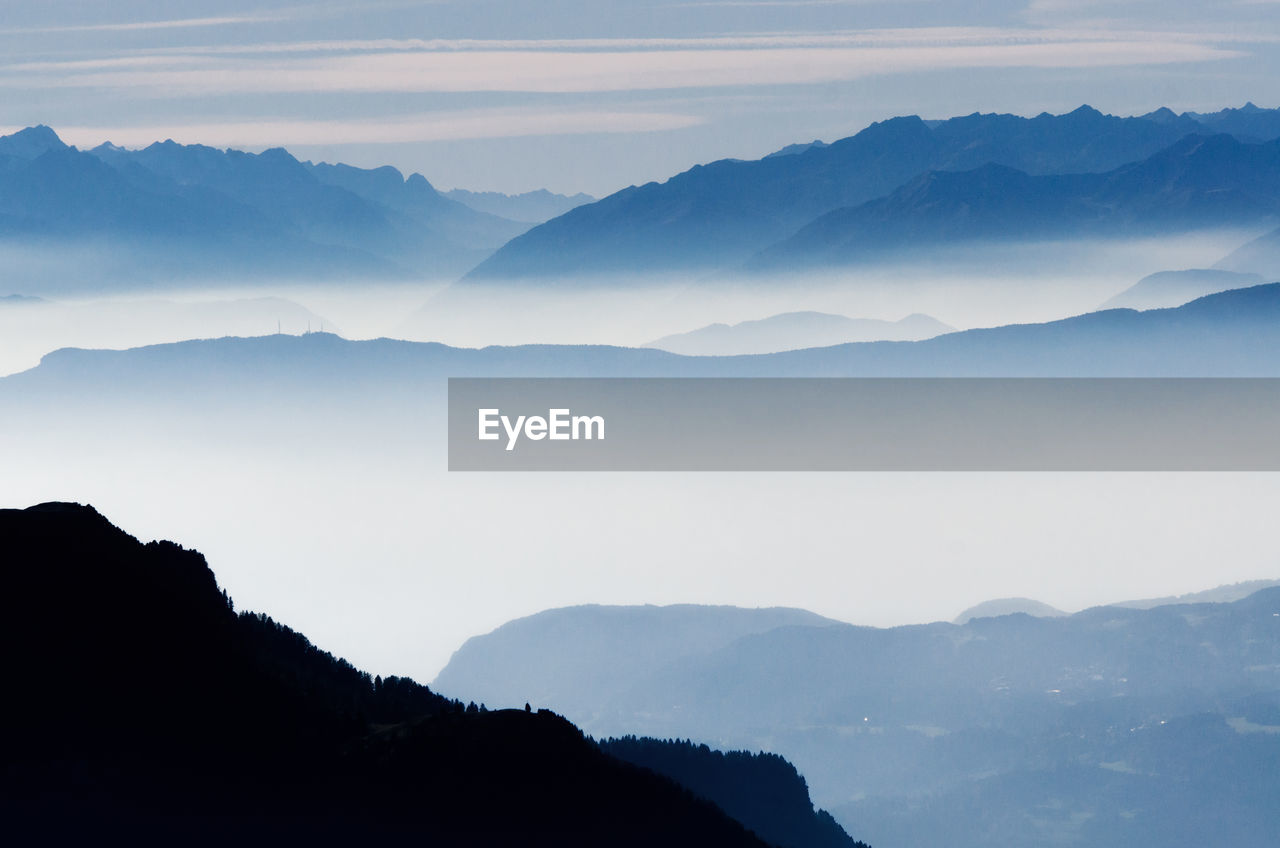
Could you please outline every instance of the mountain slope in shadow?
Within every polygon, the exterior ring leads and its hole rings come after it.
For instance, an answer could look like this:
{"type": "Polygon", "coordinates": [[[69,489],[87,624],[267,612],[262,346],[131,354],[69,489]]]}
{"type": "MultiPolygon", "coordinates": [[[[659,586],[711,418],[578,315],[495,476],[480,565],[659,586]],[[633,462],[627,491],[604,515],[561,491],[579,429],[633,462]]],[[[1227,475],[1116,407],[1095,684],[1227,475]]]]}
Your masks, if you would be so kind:
{"type": "MultiPolygon", "coordinates": [[[[600,276],[677,272],[732,268],[833,210],[855,207],[889,193],[929,171],[965,171],[992,164],[1034,175],[1106,172],[1153,155],[1191,134],[1236,133],[1246,124],[1209,115],[1153,115],[1121,119],[1084,106],[1068,114],[1033,117],[980,113],[941,121],[925,121],[915,116],[888,119],[829,145],[807,146],[800,152],[753,161],[725,160],[697,166],[663,182],[631,187],[564,214],[511,241],[469,274],[468,282],[581,279],[586,284],[598,284],[600,276]]],[[[1248,122],[1247,141],[1267,141],[1275,136],[1254,137],[1253,128],[1265,128],[1265,118],[1248,122]]]]}
{"type": "Polygon", "coordinates": [[[1105,173],[1033,175],[995,162],[969,171],[930,171],[877,200],[827,213],[751,260],[744,268],[758,273],[865,262],[908,247],[914,251],[964,242],[999,242],[1092,237],[1145,236],[1207,228],[1258,225],[1280,213],[1280,140],[1250,145],[1227,135],[1206,136],[1192,135],[1150,157],[1105,173]]]}
{"type": "Polygon", "coordinates": [[[235,612],[200,555],[169,542],[139,543],[88,507],[55,503],[22,510],[0,510],[3,577],[10,605],[0,624],[10,674],[23,683],[4,698],[0,805],[7,837],[19,843],[126,839],[137,844],[369,844],[391,839],[439,845],[724,845],[762,848],[766,844],[714,805],[665,778],[607,755],[570,723],[548,711],[490,711],[442,697],[408,679],[372,677],[314,647],[301,635],[261,615],[235,612]]]}

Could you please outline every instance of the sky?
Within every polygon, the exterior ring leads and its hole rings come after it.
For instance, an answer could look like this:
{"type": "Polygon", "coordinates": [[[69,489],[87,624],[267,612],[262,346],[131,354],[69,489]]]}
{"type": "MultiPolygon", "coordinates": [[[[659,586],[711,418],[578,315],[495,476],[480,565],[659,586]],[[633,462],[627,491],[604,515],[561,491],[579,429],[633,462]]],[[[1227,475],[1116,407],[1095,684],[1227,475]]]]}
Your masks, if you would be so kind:
{"type": "Polygon", "coordinates": [[[539,188],[602,195],[723,157],[754,158],[791,143],[849,136],[872,121],[907,113],[937,118],[974,112],[1066,112],[1084,103],[1114,114],[1141,114],[1160,106],[1205,112],[1249,102],[1280,106],[1280,1],[1239,0],[1217,3],[1069,0],[998,0],[986,3],[921,0],[464,0],[281,1],[48,0],[41,3],[0,1],[0,131],[43,122],[82,148],[108,141],[134,148],[165,138],[255,151],[283,145],[302,158],[418,171],[439,187],[516,192],[539,188]]]}

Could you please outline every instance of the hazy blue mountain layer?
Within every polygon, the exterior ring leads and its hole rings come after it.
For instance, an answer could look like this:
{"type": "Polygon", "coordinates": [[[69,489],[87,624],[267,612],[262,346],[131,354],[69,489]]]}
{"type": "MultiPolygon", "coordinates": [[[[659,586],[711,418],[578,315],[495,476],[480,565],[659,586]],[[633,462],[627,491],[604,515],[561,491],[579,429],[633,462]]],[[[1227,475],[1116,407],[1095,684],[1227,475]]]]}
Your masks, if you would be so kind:
{"type": "Polygon", "coordinates": [[[446,197],[464,204],[474,209],[510,220],[532,224],[541,223],[563,214],[579,206],[593,202],[597,199],[584,193],[569,196],[553,193],[544,189],[512,195],[495,192],[475,192],[462,189],[454,189],[445,193],[446,197]]]}
{"type": "Polygon", "coordinates": [[[762,355],[730,357],[686,357],[657,350],[596,346],[535,345],[470,349],[395,340],[349,341],[324,333],[194,341],[117,351],[58,350],[44,357],[39,367],[0,380],[0,402],[22,402],[34,392],[123,399],[140,395],[210,396],[267,397],[278,391],[318,393],[338,401],[349,391],[395,398],[419,395],[423,386],[439,390],[448,376],[935,376],[1280,376],[1280,283],[1210,295],[1177,308],[1151,311],[1107,310],[1052,322],[956,332],[920,342],[871,342],[762,355]]]}
{"type": "Polygon", "coordinates": [[[1179,271],[1162,271],[1146,276],[1133,286],[1105,302],[1098,308],[1103,309],[1122,308],[1144,310],[1179,306],[1189,301],[1206,295],[1228,290],[1252,287],[1264,282],[1264,278],[1257,274],[1208,269],[1191,269],[1179,271]]]}
{"type": "Polygon", "coordinates": [[[133,151],[106,144],[87,152],[68,147],[47,127],[34,127],[0,139],[0,238],[25,250],[97,252],[102,257],[78,273],[34,282],[40,286],[68,289],[135,288],[185,281],[286,279],[451,277],[460,274],[525,227],[447,199],[418,174],[406,180],[392,168],[369,170],[300,162],[281,148],[253,154],[166,141],[133,151]]]}
{"type": "MultiPolygon", "coordinates": [[[[528,691],[522,698],[538,703],[556,702],[563,709],[570,707],[560,700],[585,679],[589,688],[610,689],[654,672],[673,661],[726,646],[740,637],[790,625],[818,626],[837,623],[807,611],[781,608],[753,609],[680,605],[632,607],[585,606],[551,610],[504,624],[500,633],[471,639],[458,650],[452,662],[431,685],[444,692],[467,692],[473,697],[499,705],[506,704],[512,691],[528,691]]],[[[574,699],[577,707],[584,709],[595,699],[589,696],[574,699]]]]}
{"type": "Polygon", "coordinates": [[[1120,119],[1083,106],[1070,114],[1030,118],[982,113],[927,123],[914,115],[876,123],[857,134],[825,146],[810,146],[801,152],[754,161],[726,160],[699,165],[662,183],[633,186],[549,221],[512,241],[468,275],[470,280],[518,280],[581,277],[588,281],[602,275],[721,269],[735,266],[833,210],[854,207],[887,194],[930,171],[964,171],[995,164],[1031,175],[1101,173],[1153,156],[1190,134],[1233,133],[1247,124],[1249,141],[1270,140],[1280,132],[1257,139],[1256,134],[1272,118],[1242,119],[1221,112],[1217,116],[1162,115],[1120,119]]]}
{"type": "Polygon", "coordinates": [[[817,312],[793,312],[731,325],[717,323],[686,333],[668,336],[649,343],[644,346],[692,356],[726,356],[774,352],[866,341],[913,341],[930,338],[949,332],[955,332],[953,328],[927,315],[914,314],[897,321],[849,318],[844,316],[817,312]]]}
{"type": "Polygon", "coordinates": [[[1268,279],[1280,278],[1280,228],[1262,236],[1241,247],[1216,264],[1214,268],[1240,273],[1257,273],[1268,279]]]}
{"type": "Polygon", "coordinates": [[[785,240],[765,250],[746,266],[754,272],[773,272],[880,260],[897,250],[920,251],[954,243],[1153,235],[1206,228],[1257,225],[1280,214],[1280,140],[1257,144],[1244,143],[1228,135],[1190,136],[1150,157],[1105,173],[1034,175],[1000,164],[988,164],[970,171],[930,171],[877,200],[827,213],[785,240]]]}
{"type": "MultiPolygon", "coordinates": [[[[767,744],[801,765],[822,803],[833,805],[839,819],[878,846],[965,845],[1195,846],[1218,842],[1257,847],[1273,844],[1280,820],[1273,798],[1280,785],[1280,590],[1273,587],[1231,604],[1185,604],[1141,610],[1105,606],[1064,617],[1012,615],[882,630],[849,625],[785,626],[742,637],[726,646],[673,659],[662,669],[615,689],[585,675],[576,683],[547,673],[547,697],[573,703],[588,731],[686,737],[731,747],[767,744]]],[[[510,652],[525,659],[524,682],[542,663],[503,628],[484,638],[487,649],[460,653],[441,676],[483,677],[473,658],[510,652]]],[[[502,687],[501,669],[495,669],[491,686],[502,687]]]]}

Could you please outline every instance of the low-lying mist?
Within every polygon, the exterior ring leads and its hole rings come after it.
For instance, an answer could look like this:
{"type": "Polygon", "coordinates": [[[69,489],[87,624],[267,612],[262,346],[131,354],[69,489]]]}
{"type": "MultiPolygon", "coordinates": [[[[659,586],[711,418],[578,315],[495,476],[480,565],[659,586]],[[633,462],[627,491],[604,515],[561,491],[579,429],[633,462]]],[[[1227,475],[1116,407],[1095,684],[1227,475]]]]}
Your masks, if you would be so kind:
{"type": "Polygon", "coordinates": [[[957,329],[1051,320],[1092,311],[1149,273],[1210,266],[1255,234],[1236,231],[1216,231],[1174,238],[991,245],[902,257],[892,263],[777,277],[705,276],[485,283],[428,280],[405,282],[352,278],[303,282],[290,278],[174,279],[170,285],[153,280],[134,286],[98,280],[100,254],[89,248],[46,259],[37,275],[32,254],[11,267],[0,288],[0,375],[32,367],[49,351],[68,346],[116,349],[188,339],[329,330],[353,339],[388,337],[472,347],[537,343],[637,346],[716,323],[737,323],[800,310],[893,321],[919,312],[957,329]],[[67,285],[47,284],[51,266],[67,285]]]}

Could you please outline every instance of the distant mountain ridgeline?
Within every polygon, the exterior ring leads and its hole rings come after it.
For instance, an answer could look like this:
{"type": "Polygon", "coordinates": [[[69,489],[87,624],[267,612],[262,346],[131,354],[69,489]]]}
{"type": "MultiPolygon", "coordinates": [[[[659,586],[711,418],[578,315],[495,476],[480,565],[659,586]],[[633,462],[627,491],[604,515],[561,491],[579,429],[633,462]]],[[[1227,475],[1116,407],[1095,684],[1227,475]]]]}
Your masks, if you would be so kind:
{"type": "MultiPolygon", "coordinates": [[[[1184,848],[1213,844],[1266,848],[1280,831],[1280,812],[1274,803],[1280,776],[1280,588],[1265,588],[1232,603],[1186,603],[1143,610],[1104,606],[1068,616],[1035,617],[1022,613],[973,618],[963,625],[941,623],[883,629],[829,623],[784,625],[677,655],[661,651],[661,633],[617,656],[616,663],[631,668],[629,657],[651,647],[650,664],[620,687],[604,685],[584,666],[577,682],[542,662],[557,651],[552,632],[534,648],[516,638],[511,624],[467,643],[439,679],[469,679],[497,696],[503,688],[505,667],[521,665],[521,687],[541,674],[547,698],[576,706],[566,712],[596,734],[637,733],[704,740],[723,748],[769,746],[801,766],[817,799],[872,844],[989,846],[1064,845],[1114,848],[1156,844],[1184,848]],[[500,666],[475,665],[477,657],[505,656],[500,666]]],[[[606,616],[594,615],[569,628],[574,610],[557,611],[574,644],[610,629],[606,616]]],[[[654,757],[659,760],[681,754],[667,749],[654,757]]]]}
{"type": "Polygon", "coordinates": [[[1280,377],[1280,282],[1206,296],[1176,308],[1145,311],[1114,309],[1041,324],[1016,325],[951,333],[919,342],[868,342],[750,356],[690,357],[647,348],[535,345],[470,349],[395,340],[347,341],[331,334],[202,340],[116,351],[65,349],[46,355],[36,368],[0,379],[0,406],[9,411],[38,409],[35,399],[53,397],[61,403],[105,403],[122,407],[145,401],[179,408],[173,399],[182,399],[193,408],[223,408],[229,401],[277,406],[280,398],[314,401],[333,408],[356,408],[381,399],[393,404],[412,403],[415,417],[431,409],[427,392],[443,392],[446,377],[1057,377],[1280,377]]]}
{"type": "Polygon", "coordinates": [[[584,193],[568,196],[540,190],[511,195],[495,192],[476,192],[460,189],[455,189],[445,192],[445,196],[478,210],[510,220],[537,224],[563,214],[581,205],[593,202],[597,199],[584,193]]]}
{"type": "Polygon", "coordinates": [[[165,141],[134,151],[106,144],[85,152],[65,145],[50,128],[41,125],[0,139],[0,238],[28,249],[68,247],[100,254],[98,262],[69,279],[36,280],[25,285],[74,289],[141,287],[173,281],[233,279],[241,284],[262,277],[286,279],[454,277],[529,225],[480,212],[441,195],[418,173],[407,178],[391,167],[366,170],[344,165],[302,163],[281,148],[254,154],[165,141]]]}
{"type": "Polygon", "coordinates": [[[692,356],[724,356],[766,353],[868,341],[915,341],[935,337],[955,329],[927,315],[913,314],[897,321],[849,318],[845,316],[815,312],[793,312],[732,325],[714,324],[686,333],[664,337],[644,346],[692,356]]]}
{"type": "Polygon", "coordinates": [[[746,268],[756,272],[849,264],[876,259],[907,248],[917,250],[963,242],[972,243],[1153,235],[1206,228],[1256,225],[1280,215],[1280,140],[1250,145],[1227,135],[1207,136],[1192,135],[1147,159],[1102,174],[1034,175],[995,163],[964,172],[930,171],[876,201],[827,213],[750,261],[746,268]]]}
{"type": "Polygon", "coordinates": [[[10,608],[0,623],[9,673],[23,682],[4,698],[0,809],[7,837],[19,844],[127,840],[136,844],[367,844],[390,839],[437,845],[712,845],[797,848],[856,845],[824,814],[814,812],[802,779],[779,757],[715,757],[715,778],[675,764],[689,760],[683,746],[633,739],[656,763],[632,766],[550,711],[492,710],[447,699],[406,678],[373,678],[311,645],[303,636],[261,615],[235,612],[200,555],[169,542],[143,544],[114,527],[89,506],[46,504],[26,510],[0,510],[3,574],[10,608]],[[712,802],[739,807],[745,783],[751,783],[761,808],[752,812],[768,842],[712,802]]]}
{"type": "MultiPolygon", "coordinates": [[[[49,127],[33,127],[0,139],[0,243],[40,255],[20,268],[16,284],[24,295],[61,290],[143,288],[197,281],[465,278],[467,288],[480,282],[549,280],[609,285],[621,278],[783,272],[848,264],[890,254],[909,243],[915,248],[973,240],[1134,235],[1233,225],[1260,227],[1277,215],[1275,196],[1280,111],[1249,107],[1210,114],[1159,112],[1125,119],[1084,107],[1059,116],[972,115],[933,122],[912,116],[885,120],[837,142],[795,144],[757,161],[723,160],[605,197],[436,191],[422,175],[300,161],[279,147],[256,154],[165,141],[135,151],[105,144],[86,152],[66,146],[49,127]]],[[[1233,270],[1266,274],[1248,255],[1233,270]]]]}
{"type": "Polygon", "coordinates": [[[828,145],[800,145],[758,161],[726,160],[696,167],[664,182],[632,187],[554,219],[513,240],[468,275],[468,281],[539,280],[734,270],[745,264],[756,270],[784,270],[850,262],[918,238],[926,242],[962,238],[1021,238],[1103,232],[1145,232],[1263,220],[1274,213],[1275,149],[1265,144],[1280,135],[1280,112],[1250,106],[1209,115],[1160,111],[1132,119],[1104,115],[1086,106],[1061,116],[971,115],[938,122],[907,116],[874,124],[856,135],[828,145]],[[1111,178],[1069,178],[1050,176],[1111,174],[1111,178]],[[1213,136],[1226,135],[1237,147],[1213,136]]]}

